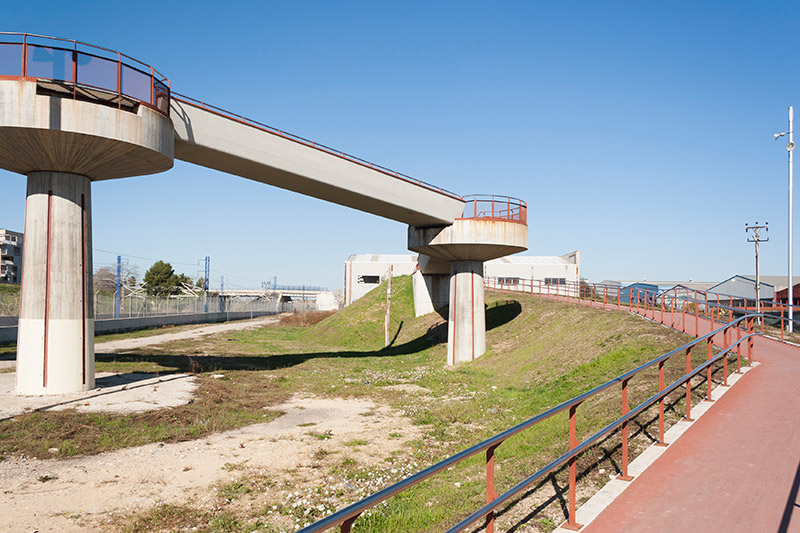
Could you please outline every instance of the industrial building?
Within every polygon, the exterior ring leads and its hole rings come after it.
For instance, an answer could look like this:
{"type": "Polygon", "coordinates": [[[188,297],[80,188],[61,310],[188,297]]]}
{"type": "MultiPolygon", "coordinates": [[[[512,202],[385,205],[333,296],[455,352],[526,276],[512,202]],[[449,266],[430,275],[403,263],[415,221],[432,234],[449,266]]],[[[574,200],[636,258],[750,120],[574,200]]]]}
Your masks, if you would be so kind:
{"type": "Polygon", "coordinates": [[[411,275],[417,267],[418,254],[353,254],[345,261],[344,280],[344,304],[348,305],[357,300],[376,287],[387,278],[391,267],[392,276],[411,275]]]}
{"type": "MultiPolygon", "coordinates": [[[[744,305],[745,300],[756,300],[755,276],[735,275],[711,287],[708,292],[716,293],[720,295],[720,302],[731,305],[744,305]]],[[[772,301],[776,293],[788,287],[788,280],[786,276],[760,276],[759,283],[759,299],[763,301],[772,301]]]]}
{"type": "Polygon", "coordinates": [[[0,283],[15,284],[21,284],[22,263],[23,234],[4,229],[0,229],[0,283]]]}
{"type": "MultiPolygon", "coordinates": [[[[515,285],[524,280],[540,280],[549,285],[564,285],[578,282],[580,269],[578,250],[559,256],[509,256],[483,262],[484,279],[497,278],[497,283],[505,285],[515,285]]],[[[350,256],[345,263],[345,305],[348,305],[374,288],[387,278],[390,268],[393,276],[412,275],[418,268],[418,254],[356,254],[350,256]]]]}

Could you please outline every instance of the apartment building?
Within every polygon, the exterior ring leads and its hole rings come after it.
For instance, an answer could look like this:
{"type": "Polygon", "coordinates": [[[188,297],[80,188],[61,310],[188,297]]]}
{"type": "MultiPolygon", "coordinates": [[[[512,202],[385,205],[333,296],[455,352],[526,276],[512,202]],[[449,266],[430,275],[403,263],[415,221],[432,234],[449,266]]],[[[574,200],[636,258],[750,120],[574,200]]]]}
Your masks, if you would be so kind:
{"type": "Polygon", "coordinates": [[[15,284],[21,284],[22,262],[23,234],[0,228],[0,283],[15,284]]]}

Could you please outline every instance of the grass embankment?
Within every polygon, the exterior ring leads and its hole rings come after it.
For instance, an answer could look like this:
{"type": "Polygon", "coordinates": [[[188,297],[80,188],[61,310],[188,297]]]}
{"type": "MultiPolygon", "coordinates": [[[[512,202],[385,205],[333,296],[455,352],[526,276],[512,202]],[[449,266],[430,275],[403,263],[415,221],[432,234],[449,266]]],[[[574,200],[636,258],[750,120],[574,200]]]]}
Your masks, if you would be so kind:
{"type": "MultiPolygon", "coordinates": [[[[48,448],[59,448],[59,454],[91,453],[145,442],[189,439],[273,417],[279,413],[264,410],[300,393],[331,397],[365,397],[390,405],[425,428],[425,438],[408,442],[406,452],[386,458],[387,468],[379,470],[385,486],[404,474],[446,457],[587,390],[687,341],[688,337],[629,314],[517,295],[487,294],[487,353],[477,361],[450,369],[445,367],[446,323],[436,314],[414,318],[410,277],[393,279],[391,346],[384,349],[385,285],[338,313],[312,326],[279,325],[142,349],[137,355],[100,356],[97,365],[98,371],[196,372],[201,388],[193,404],[153,413],[129,416],[43,412],[0,423],[0,452],[49,456],[48,448]],[[225,372],[224,379],[211,380],[208,372],[225,372]]],[[[356,522],[355,531],[428,531],[444,529],[485,501],[482,457],[471,459],[393,499],[356,522]]],[[[236,498],[222,498],[220,507],[212,511],[183,507],[160,506],[128,523],[132,531],[189,526],[204,530],[279,530],[295,526],[296,509],[289,507],[282,493],[243,477],[236,485],[244,488],[236,498]],[[228,506],[235,499],[249,499],[247,506],[228,506]]],[[[496,452],[498,490],[502,492],[567,449],[567,415],[554,417],[501,445],[496,452]]],[[[501,529],[522,521],[548,531],[563,515],[564,471],[538,485],[544,489],[498,515],[501,529]]],[[[614,435],[580,458],[581,494],[586,494],[619,468],[619,440],[614,435]]],[[[620,414],[618,390],[610,390],[579,408],[579,436],[587,436],[620,414]]],[[[356,492],[342,487],[326,495],[320,487],[302,492],[310,512],[301,518],[310,521],[323,515],[317,508],[342,507],[358,499],[356,492]]],[[[375,472],[339,455],[319,459],[333,479],[347,479],[346,487],[374,477],[375,472]]],[[[631,426],[633,453],[652,443],[657,432],[652,411],[631,426]]],[[[655,371],[631,382],[631,406],[658,390],[655,371]]],[[[674,360],[666,366],[668,382],[682,374],[683,361],[674,360]]],[[[668,404],[671,421],[684,411],[680,393],[668,404]]]]}
{"type": "Polygon", "coordinates": [[[20,285],[0,284],[0,316],[16,316],[19,311],[19,305],[20,285]]]}

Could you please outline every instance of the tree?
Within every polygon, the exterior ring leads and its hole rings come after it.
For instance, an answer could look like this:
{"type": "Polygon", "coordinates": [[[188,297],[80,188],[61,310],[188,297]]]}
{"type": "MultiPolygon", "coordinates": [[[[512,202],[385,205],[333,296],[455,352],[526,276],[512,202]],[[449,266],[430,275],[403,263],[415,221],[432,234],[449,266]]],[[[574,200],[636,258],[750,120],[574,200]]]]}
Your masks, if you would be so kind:
{"type": "Polygon", "coordinates": [[[205,285],[205,282],[204,277],[199,277],[195,285],[195,287],[203,289],[205,285]]]}
{"type": "Polygon", "coordinates": [[[106,292],[114,292],[116,288],[116,273],[109,267],[103,267],[95,271],[93,278],[94,286],[94,290],[106,292]]]}
{"type": "MultiPolygon", "coordinates": [[[[116,268],[106,266],[98,269],[94,272],[93,277],[94,290],[105,292],[116,292],[116,268]]],[[[134,287],[137,281],[136,277],[138,274],[136,267],[132,267],[124,263],[121,266],[121,282],[123,286],[134,287]]]]}
{"type": "Polygon", "coordinates": [[[177,283],[177,277],[171,265],[160,260],[150,267],[144,276],[144,282],[147,288],[147,294],[163,296],[172,294],[176,291],[177,283]]]}

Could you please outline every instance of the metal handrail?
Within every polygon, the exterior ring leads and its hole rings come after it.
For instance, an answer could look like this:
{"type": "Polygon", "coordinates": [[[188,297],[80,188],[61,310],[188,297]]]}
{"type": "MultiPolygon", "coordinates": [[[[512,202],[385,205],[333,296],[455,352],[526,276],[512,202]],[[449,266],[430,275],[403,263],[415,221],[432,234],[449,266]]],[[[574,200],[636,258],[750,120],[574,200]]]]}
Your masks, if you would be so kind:
{"type": "Polygon", "coordinates": [[[479,219],[498,220],[515,222],[527,224],[527,202],[515,197],[495,195],[476,194],[462,197],[466,203],[462,212],[460,219],[479,219]]]}
{"type": "MultiPolygon", "coordinates": [[[[483,451],[487,451],[487,494],[494,492],[493,481],[489,487],[489,464],[493,465],[493,451],[507,439],[561,412],[570,410],[570,439],[574,439],[575,425],[575,410],[584,401],[617,384],[623,384],[623,416],[619,418],[579,444],[571,442],[570,451],[562,455],[500,496],[496,496],[488,503],[447,531],[456,532],[482,518],[493,522],[493,511],[529,485],[577,456],[605,435],[624,424],[626,429],[628,421],[665,396],[704,370],[710,371],[710,366],[724,355],[727,371],[727,356],[735,346],[741,358],[740,343],[748,339],[748,365],[752,359],[752,338],[760,334],[754,331],[733,341],[713,358],[710,354],[713,337],[722,331],[727,341],[729,329],[744,321],[752,331],[753,320],[761,314],[750,314],[742,317],[665,354],[651,360],[588,391],[468,448],[302,529],[298,533],[320,532],[340,524],[342,533],[347,533],[355,519],[366,510],[438,473],[483,451]],[[705,340],[709,351],[708,360],[668,386],[660,388],[659,393],[650,397],[632,410],[625,411],[627,404],[627,382],[635,375],[658,364],[660,380],[663,384],[663,363],[672,356],[685,351],[690,354],[692,348],[705,340]]],[[[570,489],[570,524],[574,519],[574,472],[571,472],[570,489]]],[[[623,474],[627,476],[627,432],[623,449],[623,474]]],[[[660,439],[663,443],[664,412],[662,403],[659,415],[660,439]]],[[[708,398],[711,393],[710,374],[708,378],[708,398]]],[[[687,403],[687,414],[690,407],[687,403]]]]}
{"type": "MultiPolygon", "coordinates": [[[[626,414],[607,425],[579,444],[507,491],[482,507],[454,526],[447,530],[447,533],[456,533],[480,519],[499,507],[528,486],[582,453],[605,436],[640,414],[646,409],[661,400],[700,373],[707,369],[721,358],[728,355],[734,347],[738,346],[741,342],[760,335],[759,333],[751,333],[740,338],[713,357],[672,383],[656,394],[652,395],[626,414]]],[[[625,380],[624,375],[612,380],[611,384],[621,383],[625,380]]],[[[721,327],[718,331],[726,329],[721,327]]]]}
{"type": "Polygon", "coordinates": [[[19,75],[10,75],[13,77],[28,78],[29,58],[29,49],[44,49],[70,53],[72,66],[69,73],[61,77],[45,77],[37,76],[37,79],[57,81],[70,84],[73,88],[73,99],[78,97],[77,88],[81,87],[100,90],[106,93],[118,95],[117,106],[122,107],[122,96],[130,98],[155,110],[164,115],[169,116],[169,102],[170,81],[153,67],[126,54],[99,46],[75,40],[28,33],[0,32],[0,46],[20,46],[21,57],[19,75]],[[116,74],[108,79],[116,88],[110,86],[102,87],[79,81],[81,57],[93,58],[116,64],[116,74]],[[149,78],[149,99],[144,99],[125,90],[123,80],[123,66],[144,76],[145,79],[149,78]],[[49,42],[70,43],[70,47],[59,46],[49,42]],[[159,103],[166,97],[166,105],[160,108],[159,103]],[[35,41],[37,40],[49,41],[45,44],[35,41]],[[18,40],[9,40],[13,36],[18,40]]]}
{"type": "MultiPolygon", "coordinates": [[[[167,81],[166,77],[156,69],[149,65],[133,57],[115,50],[77,40],[30,33],[10,32],[0,32],[0,35],[17,36],[24,38],[29,37],[49,40],[66,42],[71,43],[76,46],[78,45],[85,46],[90,48],[104,51],[114,55],[118,55],[135,62],[147,69],[150,69],[161,77],[161,81],[167,81]]],[[[25,44],[21,42],[9,42],[8,44],[25,44]]]]}
{"type": "Polygon", "coordinates": [[[349,161],[399,179],[458,200],[465,200],[462,196],[405,174],[390,169],[344,152],[274,127],[248,118],[179,93],[172,93],[172,99],[235,121],[303,145],[349,161]]]}

